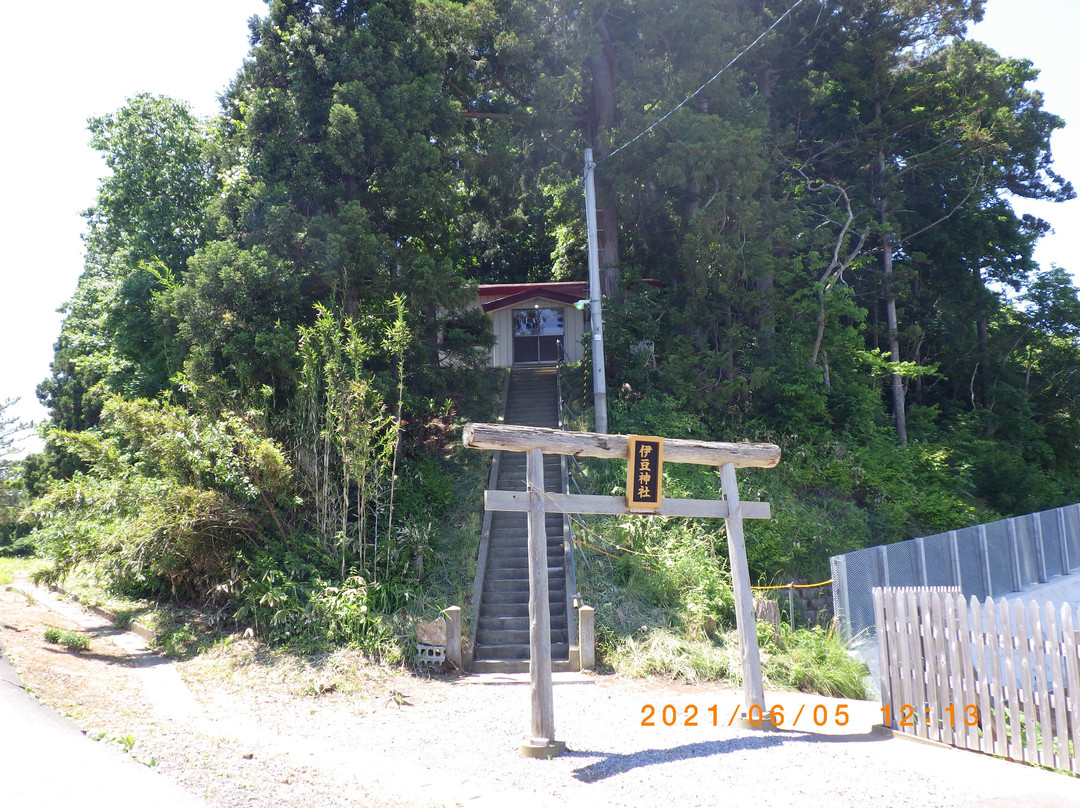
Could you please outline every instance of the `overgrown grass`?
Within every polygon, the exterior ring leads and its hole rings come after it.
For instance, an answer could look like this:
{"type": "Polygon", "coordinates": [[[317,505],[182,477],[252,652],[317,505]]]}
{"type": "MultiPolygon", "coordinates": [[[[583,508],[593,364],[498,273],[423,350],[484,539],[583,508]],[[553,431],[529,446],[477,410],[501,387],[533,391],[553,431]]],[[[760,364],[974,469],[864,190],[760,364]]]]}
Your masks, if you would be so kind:
{"type": "Polygon", "coordinates": [[[18,574],[24,573],[29,577],[48,566],[48,562],[41,558],[21,556],[17,557],[9,556],[0,556],[0,585],[6,585],[14,582],[18,574]]]}
{"type": "Polygon", "coordinates": [[[703,682],[727,682],[738,684],[741,680],[740,656],[737,641],[731,645],[722,638],[718,641],[695,639],[670,628],[654,628],[615,638],[608,644],[604,654],[605,663],[616,673],[630,677],[658,676],[680,680],[692,684],[703,682]]]}
{"type": "MultiPolygon", "coordinates": [[[[604,663],[612,672],[629,677],[659,676],[694,684],[708,682],[723,683],[736,688],[743,682],[737,631],[728,631],[712,639],[689,636],[686,632],[670,627],[643,628],[634,633],[609,637],[603,652],[604,663]]],[[[827,696],[865,700],[868,696],[863,680],[866,666],[850,657],[843,642],[819,628],[786,633],[781,647],[765,645],[761,650],[763,680],[767,688],[799,691],[827,696]]]]}
{"type": "MultiPolygon", "coordinates": [[[[669,519],[598,520],[580,534],[598,550],[589,551],[590,564],[578,564],[578,584],[587,602],[596,607],[598,660],[604,669],[629,677],[662,676],[690,683],[721,682],[734,686],[741,684],[742,670],[735,621],[731,579],[716,534],[696,523],[669,519]]],[[[777,630],[759,621],[759,642],[765,686],[856,699],[866,699],[865,666],[852,658],[841,638],[822,628],[791,630],[783,623],[777,630]]]]}
{"type": "Polygon", "coordinates": [[[832,697],[840,697],[864,700],[869,697],[863,678],[869,673],[865,664],[851,656],[845,643],[834,632],[817,627],[793,631],[782,623],[779,642],[767,653],[763,665],[764,674],[774,686],[832,697]]]}

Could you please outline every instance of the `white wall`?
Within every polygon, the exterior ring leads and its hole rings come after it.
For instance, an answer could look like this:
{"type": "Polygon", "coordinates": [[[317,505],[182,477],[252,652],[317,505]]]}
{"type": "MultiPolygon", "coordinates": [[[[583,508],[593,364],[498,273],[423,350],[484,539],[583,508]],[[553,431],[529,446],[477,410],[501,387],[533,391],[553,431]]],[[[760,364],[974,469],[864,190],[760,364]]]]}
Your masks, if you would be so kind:
{"type": "Polygon", "coordinates": [[[564,348],[568,361],[575,362],[584,359],[584,350],[582,339],[587,330],[585,326],[586,312],[577,310],[572,305],[548,299],[541,296],[521,301],[505,308],[490,312],[496,343],[492,351],[492,365],[496,367],[510,367],[513,363],[513,334],[512,313],[513,309],[528,308],[564,308],[564,348]]]}

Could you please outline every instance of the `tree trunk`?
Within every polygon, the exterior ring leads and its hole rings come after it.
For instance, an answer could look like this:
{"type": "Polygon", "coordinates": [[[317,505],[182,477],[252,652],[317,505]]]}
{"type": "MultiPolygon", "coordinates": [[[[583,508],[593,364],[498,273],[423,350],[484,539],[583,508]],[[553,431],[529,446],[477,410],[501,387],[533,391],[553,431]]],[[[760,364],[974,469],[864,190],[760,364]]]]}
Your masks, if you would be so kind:
{"type": "MultiPolygon", "coordinates": [[[[758,294],[758,302],[755,326],[761,334],[771,336],[775,334],[775,324],[773,314],[772,300],[775,283],[775,276],[770,268],[765,274],[755,280],[755,290],[758,294]]],[[[775,125],[775,114],[771,99],[775,78],[769,62],[765,61],[759,67],[757,73],[757,86],[767,107],[770,127],[775,125]]],[[[767,171],[763,191],[765,200],[773,200],[773,173],[767,171]]],[[[767,204],[764,209],[763,232],[771,232],[773,228],[771,209],[767,204]]],[[[778,240],[774,250],[774,256],[781,259],[785,258],[789,248],[778,240]]],[[[771,339],[758,339],[759,351],[762,346],[771,346],[771,339]]]]}
{"type": "MultiPolygon", "coordinates": [[[[979,361],[977,393],[979,406],[987,410],[992,410],[992,403],[990,399],[990,381],[991,359],[988,331],[988,315],[985,302],[980,302],[977,314],[977,332],[979,361]]],[[[978,287],[975,294],[983,295],[985,289],[980,268],[976,267],[974,274],[978,287]]],[[[988,420],[986,429],[990,429],[988,420]]]]}
{"type": "MultiPolygon", "coordinates": [[[[885,187],[885,175],[886,167],[884,150],[878,150],[878,166],[881,185],[879,200],[879,221],[882,226],[882,262],[889,351],[892,363],[900,362],[900,352],[893,267],[893,257],[895,246],[888,230],[888,196],[885,187]]],[[[902,443],[907,443],[906,412],[905,394],[902,377],[897,371],[891,374],[894,417],[898,437],[902,443]]]]}

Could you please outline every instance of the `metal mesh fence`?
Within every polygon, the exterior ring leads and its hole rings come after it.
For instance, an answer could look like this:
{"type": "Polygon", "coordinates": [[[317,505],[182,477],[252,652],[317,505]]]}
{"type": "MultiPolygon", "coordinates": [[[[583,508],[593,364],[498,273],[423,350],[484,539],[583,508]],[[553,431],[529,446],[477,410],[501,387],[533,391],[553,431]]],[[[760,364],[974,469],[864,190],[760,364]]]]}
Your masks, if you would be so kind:
{"type": "Polygon", "coordinates": [[[966,598],[997,597],[1047,580],[1055,575],[1080,571],[1080,504],[944,533],[856,551],[831,558],[834,613],[848,638],[874,631],[875,623],[872,591],[874,587],[915,587],[938,586],[959,587],[966,598]]]}
{"type": "Polygon", "coordinates": [[[1067,555],[1071,568],[1075,568],[1080,561],[1080,506],[1062,509],[1063,513],[1064,533],[1067,555]]]}
{"type": "Polygon", "coordinates": [[[959,585],[966,596],[976,595],[980,600],[986,598],[985,573],[985,564],[981,564],[979,560],[984,559],[978,528],[973,527],[955,531],[955,546],[957,550],[956,557],[959,565],[960,577],[959,585]]]}
{"type": "Polygon", "coordinates": [[[1033,525],[1032,515],[1025,515],[1011,520],[1017,547],[1016,554],[1019,564],[1020,572],[1021,588],[1040,582],[1039,570],[1040,566],[1037,554],[1033,525]]]}
{"type": "MultiPolygon", "coordinates": [[[[921,539],[926,565],[926,573],[925,578],[927,586],[955,586],[955,581],[951,556],[948,544],[948,534],[939,534],[921,539]]],[[[921,579],[914,578],[909,581],[899,585],[906,586],[921,585],[921,579]]],[[[913,540],[917,544],[921,540],[913,540]]]]}
{"type": "Polygon", "coordinates": [[[918,548],[911,542],[904,542],[885,546],[885,567],[889,575],[889,581],[885,586],[896,586],[891,582],[894,576],[902,580],[914,579],[919,575],[918,548]]]}
{"type": "Polygon", "coordinates": [[[1041,534],[1046,576],[1051,577],[1064,573],[1063,538],[1059,513],[1054,511],[1049,511],[1038,514],[1037,527],[1041,534]]]}
{"type": "Polygon", "coordinates": [[[1015,591],[1019,588],[1012,571],[1009,538],[1009,528],[1007,520],[1002,520],[982,526],[986,537],[987,555],[990,570],[991,588],[990,595],[994,597],[1010,592],[1015,591]]]}
{"type": "Polygon", "coordinates": [[[1069,562],[1069,569],[1076,569],[1077,564],[1080,564],[1080,505],[1070,508],[1062,508],[1065,538],[1065,549],[1069,562]]]}

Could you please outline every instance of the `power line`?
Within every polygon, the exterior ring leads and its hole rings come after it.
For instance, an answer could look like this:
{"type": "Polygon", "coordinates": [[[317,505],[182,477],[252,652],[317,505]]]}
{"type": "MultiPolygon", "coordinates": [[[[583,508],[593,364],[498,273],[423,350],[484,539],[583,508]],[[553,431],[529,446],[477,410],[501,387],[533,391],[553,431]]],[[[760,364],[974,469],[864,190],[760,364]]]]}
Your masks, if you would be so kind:
{"type": "Polygon", "coordinates": [[[730,68],[744,55],[752,49],[784,19],[805,0],[796,0],[797,1],[779,17],[748,46],[738,54],[726,65],[674,108],[637,135],[617,148],[601,159],[594,165],[599,166],[619,152],[647,134],[671,116],[730,68]]]}

